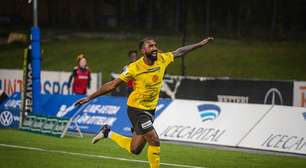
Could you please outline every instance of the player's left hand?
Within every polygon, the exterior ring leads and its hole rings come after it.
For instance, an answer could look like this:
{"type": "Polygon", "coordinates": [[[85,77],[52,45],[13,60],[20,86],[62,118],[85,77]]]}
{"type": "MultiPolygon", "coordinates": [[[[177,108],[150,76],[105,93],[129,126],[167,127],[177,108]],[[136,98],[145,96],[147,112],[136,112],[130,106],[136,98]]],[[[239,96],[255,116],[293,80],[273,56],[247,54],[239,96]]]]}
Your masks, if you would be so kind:
{"type": "Polygon", "coordinates": [[[214,37],[208,37],[204,39],[200,42],[201,47],[202,46],[203,46],[209,42],[210,40],[214,40],[214,37]]]}

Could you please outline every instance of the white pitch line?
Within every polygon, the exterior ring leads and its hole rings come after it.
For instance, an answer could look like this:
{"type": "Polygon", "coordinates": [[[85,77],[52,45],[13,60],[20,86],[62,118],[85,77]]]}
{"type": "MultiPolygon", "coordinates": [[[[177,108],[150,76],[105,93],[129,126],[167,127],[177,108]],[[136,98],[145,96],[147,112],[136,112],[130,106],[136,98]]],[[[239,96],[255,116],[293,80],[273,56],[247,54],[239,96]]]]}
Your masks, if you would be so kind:
{"type": "MultiPolygon", "coordinates": [[[[53,153],[58,153],[71,155],[80,156],[91,157],[96,158],[100,158],[114,160],[124,161],[142,163],[148,163],[148,161],[131,159],[116,157],[105,156],[101,155],[97,155],[82,153],[71,152],[56,150],[52,150],[40,148],[35,147],[21,146],[5,144],[0,144],[0,146],[4,147],[22,149],[36,151],[46,152],[53,153]]],[[[180,164],[166,163],[159,163],[162,165],[177,167],[188,168],[206,168],[208,167],[203,167],[187,165],[180,164]]]]}

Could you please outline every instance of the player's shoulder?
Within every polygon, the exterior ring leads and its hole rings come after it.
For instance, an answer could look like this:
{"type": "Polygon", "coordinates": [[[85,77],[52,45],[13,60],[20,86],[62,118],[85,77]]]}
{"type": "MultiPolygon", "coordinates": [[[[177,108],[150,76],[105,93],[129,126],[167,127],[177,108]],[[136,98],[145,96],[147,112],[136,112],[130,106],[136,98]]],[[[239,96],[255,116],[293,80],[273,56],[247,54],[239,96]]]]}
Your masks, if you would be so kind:
{"type": "Polygon", "coordinates": [[[124,66],[121,70],[121,74],[132,73],[133,73],[134,70],[135,72],[135,62],[124,66]]]}
{"type": "Polygon", "coordinates": [[[173,53],[171,52],[160,52],[159,54],[163,57],[171,57],[172,56],[173,58],[173,53]]]}
{"type": "Polygon", "coordinates": [[[161,52],[160,51],[159,56],[161,62],[166,62],[168,60],[173,60],[173,56],[174,57],[172,52],[161,52]]]}
{"type": "Polygon", "coordinates": [[[137,71],[142,67],[144,66],[142,66],[143,62],[143,57],[140,58],[136,61],[128,65],[128,68],[133,70],[137,71]]]}

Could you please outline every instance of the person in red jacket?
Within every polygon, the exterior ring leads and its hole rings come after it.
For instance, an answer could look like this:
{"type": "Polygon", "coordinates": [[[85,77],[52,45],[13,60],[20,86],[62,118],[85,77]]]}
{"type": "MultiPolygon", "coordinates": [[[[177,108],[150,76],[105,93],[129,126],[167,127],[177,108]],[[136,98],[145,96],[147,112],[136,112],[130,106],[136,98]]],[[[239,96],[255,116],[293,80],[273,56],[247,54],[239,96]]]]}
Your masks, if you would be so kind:
{"type": "Polygon", "coordinates": [[[68,91],[69,89],[70,91],[72,79],[73,80],[72,87],[72,93],[75,94],[79,94],[86,95],[87,93],[87,88],[90,88],[91,74],[91,72],[88,66],[87,65],[87,60],[84,55],[85,54],[79,54],[77,58],[77,62],[78,64],[74,69],[72,72],[71,76],[69,77],[68,86],[68,91]]]}

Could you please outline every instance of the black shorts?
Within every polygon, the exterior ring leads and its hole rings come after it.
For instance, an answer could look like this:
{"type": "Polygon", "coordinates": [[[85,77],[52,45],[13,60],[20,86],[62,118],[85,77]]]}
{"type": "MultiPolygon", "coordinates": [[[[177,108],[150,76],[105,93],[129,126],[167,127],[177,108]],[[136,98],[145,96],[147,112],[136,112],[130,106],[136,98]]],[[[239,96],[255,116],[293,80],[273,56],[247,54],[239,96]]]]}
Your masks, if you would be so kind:
{"type": "Polygon", "coordinates": [[[129,107],[127,108],[128,116],[132,124],[133,128],[132,129],[132,133],[134,130],[137,135],[142,135],[154,129],[153,124],[154,120],[155,110],[143,110],[131,107],[129,107]]]}

